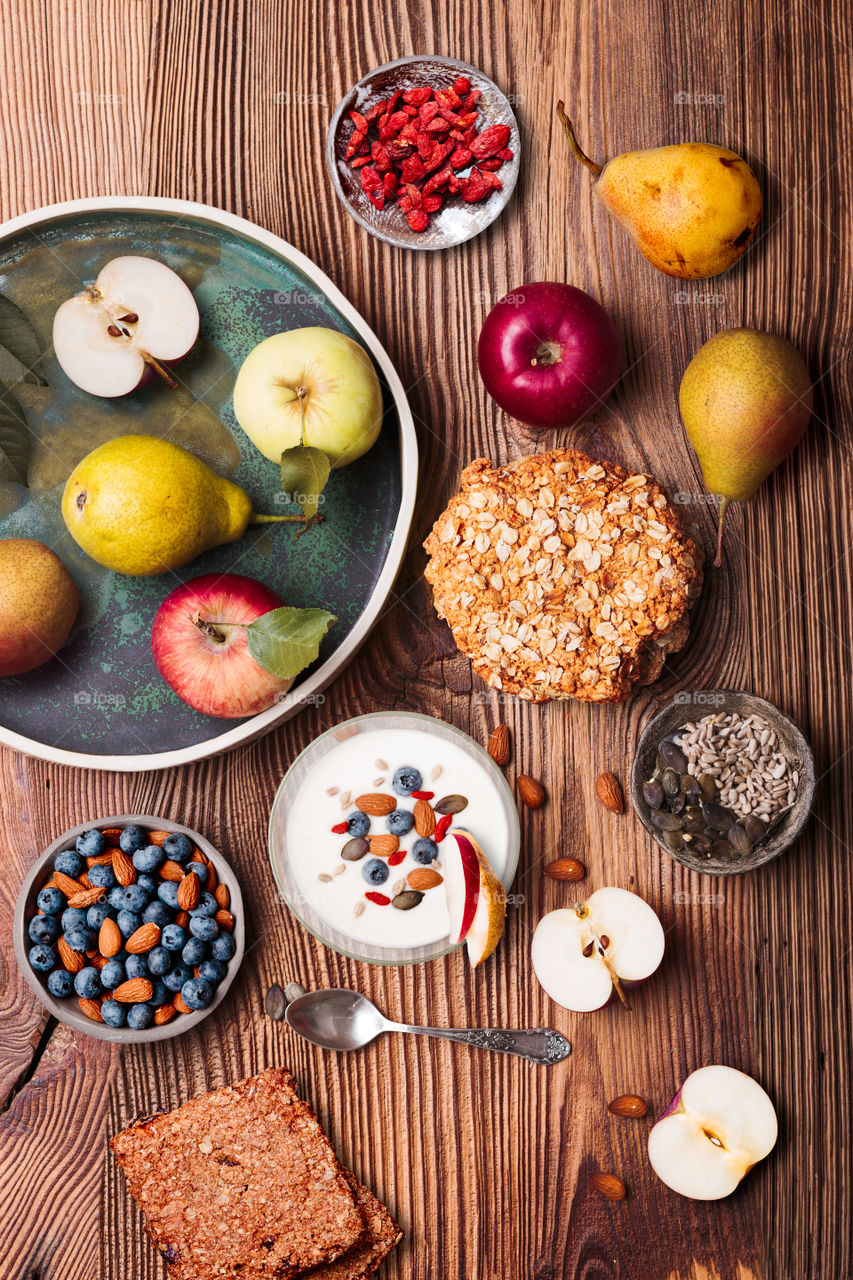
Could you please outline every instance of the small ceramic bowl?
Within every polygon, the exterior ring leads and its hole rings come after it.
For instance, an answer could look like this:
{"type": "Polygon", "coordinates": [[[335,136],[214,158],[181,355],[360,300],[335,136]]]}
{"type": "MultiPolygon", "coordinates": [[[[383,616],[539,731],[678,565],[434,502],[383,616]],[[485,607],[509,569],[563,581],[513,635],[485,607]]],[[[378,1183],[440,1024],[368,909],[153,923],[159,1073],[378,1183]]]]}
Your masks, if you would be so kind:
{"type": "Polygon", "coordinates": [[[222,1001],[235,978],[243,957],[245,944],[245,924],[243,903],[238,881],[222,855],[199,833],[163,818],[149,815],[121,815],[107,817],[78,825],[57,838],[38,859],[26,878],[17,899],[13,928],[14,947],[17,961],[28,984],[52,1016],[64,1023],[95,1038],[122,1043],[143,1043],[168,1039],[198,1026],[222,1001]],[[27,933],[30,921],[37,913],[37,895],[51,877],[54,857],[61,851],[74,849],[77,837],[87,830],[126,826],[136,824],[148,830],[185,834],[205,855],[214,866],[218,883],[226,885],[230,895],[230,910],[235,919],[233,935],[236,946],[235,954],[228,963],[226,975],[216,989],[213,1001],[206,1009],[178,1015],[162,1026],[150,1026],[143,1030],[111,1027],[90,1019],[79,1008],[74,994],[64,999],[55,998],[47,989],[46,977],[34,971],[27,958],[31,943],[27,933]]]}
{"type": "MultiPolygon", "coordinates": [[[[433,55],[418,55],[398,59],[378,67],[358,82],[342,99],[335,111],[327,135],[326,154],[327,164],[336,193],[352,217],[374,236],[394,246],[413,249],[432,250],[449,248],[475,237],[497,218],[510,200],[517,181],[520,161],[520,135],[517,121],[509,101],[496,85],[476,68],[457,60],[433,55]],[[497,171],[504,186],[479,202],[467,205],[458,197],[451,197],[437,214],[432,215],[431,225],[423,232],[412,232],[403,213],[392,203],[380,211],[368,200],[361,187],[360,170],[351,168],[344,155],[352,128],[348,113],[352,110],[365,111],[375,102],[400,89],[406,90],[426,85],[436,88],[450,87],[458,76],[467,76],[473,89],[480,90],[478,130],[496,124],[509,124],[511,131],[508,145],[515,155],[497,171]]],[[[468,169],[458,172],[467,177],[468,169]]]]}
{"type": "Polygon", "coordinates": [[[685,867],[713,875],[735,875],[752,870],[780,856],[798,837],[810,815],[815,789],[814,761],[809,744],[797,725],[770,702],[749,693],[727,690],[704,690],[682,693],[655,715],[641,734],[632,767],[631,792],[634,807],[645,829],[667,854],[685,867]],[[730,862],[689,855],[686,851],[672,851],[665,844],[650,819],[651,810],[643,795],[643,785],[653,774],[659,744],[663,738],[675,733],[686,724],[716,713],[737,714],[745,718],[753,714],[764,720],[776,734],[781,751],[800,773],[796,800],[790,812],[776,825],[771,825],[770,834],[754,846],[750,852],[730,862]]]}

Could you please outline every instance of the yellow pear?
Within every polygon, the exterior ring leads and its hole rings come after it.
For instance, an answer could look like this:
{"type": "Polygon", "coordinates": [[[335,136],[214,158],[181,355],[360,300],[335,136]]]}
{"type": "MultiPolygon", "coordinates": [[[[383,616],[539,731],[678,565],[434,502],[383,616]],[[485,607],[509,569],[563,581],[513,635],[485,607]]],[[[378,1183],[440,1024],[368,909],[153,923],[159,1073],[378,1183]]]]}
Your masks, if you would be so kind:
{"type": "Polygon", "coordinates": [[[784,337],[748,329],[721,330],[699,349],[685,371],[679,393],[680,414],[701,466],[706,489],[721,498],[716,566],[721,565],[724,518],[730,501],[748,501],[769,473],[791,452],[803,435],[812,412],[812,383],[808,370],[796,349],[784,337]]]}
{"type": "Polygon", "coordinates": [[[733,151],[708,143],[692,142],[621,154],[601,166],[589,159],[581,149],[560,101],[556,109],[575,157],[595,174],[595,192],[607,211],[623,226],[643,255],[662,272],[684,280],[717,276],[732,267],[747,249],[762,214],[762,197],[758,182],[746,162],[733,151]]]}
{"type": "Polygon", "coordinates": [[[125,435],[103,444],[87,455],[75,468],[67,482],[62,501],[63,518],[76,543],[97,562],[122,574],[146,577],[176,569],[211,548],[240,539],[250,522],[286,520],[291,517],[257,516],[252,510],[251,500],[242,488],[217,474],[192,453],[168,441],[145,435],[125,435]]]}
{"type": "Polygon", "coordinates": [[[60,558],[45,543],[30,539],[5,539],[0,542],[0,676],[19,674],[41,665],[55,655],[67,639],[77,614],[79,599],[77,588],[60,558]]]}

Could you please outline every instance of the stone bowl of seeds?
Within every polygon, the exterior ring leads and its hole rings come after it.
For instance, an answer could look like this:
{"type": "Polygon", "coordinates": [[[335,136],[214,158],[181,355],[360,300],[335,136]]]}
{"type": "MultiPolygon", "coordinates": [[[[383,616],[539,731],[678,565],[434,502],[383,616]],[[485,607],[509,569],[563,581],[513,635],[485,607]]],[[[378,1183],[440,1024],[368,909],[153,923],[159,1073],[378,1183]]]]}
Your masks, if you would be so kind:
{"type": "Polygon", "coordinates": [[[664,850],[684,866],[716,875],[731,875],[749,871],[779,856],[798,837],[810,814],[815,784],[812,749],[797,725],[770,702],[742,691],[707,690],[680,694],[653,718],[641,735],[632,768],[631,789],[633,803],[642,824],[664,850]]]}

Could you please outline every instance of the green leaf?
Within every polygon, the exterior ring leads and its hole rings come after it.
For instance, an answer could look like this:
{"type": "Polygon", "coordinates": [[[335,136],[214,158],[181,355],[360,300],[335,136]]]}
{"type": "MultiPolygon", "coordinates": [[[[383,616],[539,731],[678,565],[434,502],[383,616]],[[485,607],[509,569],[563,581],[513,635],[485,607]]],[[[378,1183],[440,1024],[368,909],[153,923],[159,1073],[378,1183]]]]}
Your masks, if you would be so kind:
{"type": "Polygon", "coordinates": [[[257,663],[272,674],[282,679],[294,677],[317,658],[321,641],[331,627],[337,620],[336,616],[322,609],[302,609],[282,606],[265,614],[246,626],[246,631],[249,651],[257,663]]]}
{"type": "Polygon", "coordinates": [[[0,386],[0,480],[13,480],[26,486],[31,443],[30,434],[22,407],[12,392],[8,388],[0,386]]]}
{"type": "MultiPolygon", "coordinates": [[[[0,346],[4,349],[0,357],[11,355],[23,367],[17,377],[23,377],[26,382],[44,386],[48,385],[45,378],[33,367],[41,360],[42,353],[38,339],[29,321],[22,311],[8,298],[0,294],[0,346]]],[[[5,367],[9,362],[5,358],[2,362],[4,367],[2,377],[12,381],[5,367]]]]}
{"type": "Polygon", "coordinates": [[[331,468],[327,455],[321,449],[301,444],[284,451],[281,458],[281,481],[282,487],[290,502],[300,507],[308,522],[317,514],[321,494],[328,480],[331,468]]]}

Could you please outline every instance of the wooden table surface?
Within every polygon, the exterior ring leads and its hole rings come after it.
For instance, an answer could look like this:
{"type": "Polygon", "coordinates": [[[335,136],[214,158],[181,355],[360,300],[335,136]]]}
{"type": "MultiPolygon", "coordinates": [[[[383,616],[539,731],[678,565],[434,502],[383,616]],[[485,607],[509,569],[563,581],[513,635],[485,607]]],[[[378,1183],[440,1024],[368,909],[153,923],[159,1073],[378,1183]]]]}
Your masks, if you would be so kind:
{"type": "MultiPolygon", "coordinates": [[[[0,8],[0,211],[5,218],[56,200],[100,194],[151,194],[204,201],[252,219],[309,254],[363,313],[397,363],[418,422],[423,481],[407,562],[377,629],[325,700],[255,745],[199,766],[140,776],[87,773],[0,753],[4,877],[0,881],[0,1275],[13,1280],[152,1280],[165,1274],[105,1146],[129,1118],[278,1063],[293,1068],[342,1156],[396,1210],[407,1237],[384,1271],[390,1280],[551,1280],[565,1276],[659,1280],[835,1280],[853,1273],[850,1086],[851,576],[850,366],[851,10],[840,2],[655,4],[648,0],[505,0],[499,3],[275,0],[6,0],[0,8]],[[502,461],[552,441],[520,432],[487,397],[476,373],[476,334],[491,304],[512,287],[534,279],[567,280],[594,293],[624,330],[629,370],[607,408],[572,437],[683,492],[702,492],[700,472],[678,421],[676,387],[689,357],[717,328],[744,325],[781,331],[802,349],[816,380],[816,417],[805,441],[746,510],[731,514],[726,567],[710,572],[690,643],[655,686],[620,706],[500,704],[473,676],[432,611],[420,544],[467,461],[483,454],[502,461]],[[287,764],[314,735],[341,719],[376,708],[407,708],[444,718],[481,740],[500,718],[512,727],[516,767],[545,780],[548,806],[524,817],[518,906],[497,955],[474,977],[462,953],[424,967],[388,971],[348,962],[313,942],[276,899],[264,845],[268,807],[287,764]],[[14,963],[10,933],[15,892],[37,853],[65,827],[104,813],[150,811],[202,828],[233,862],[245,889],[252,945],[232,994],[200,1030],[160,1046],[120,1050],[47,1022],[14,963]],[[429,51],[462,57],[489,72],[515,102],[523,133],[522,179],[510,210],[480,238],[444,255],[399,252],[367,236],[336,203],[322,160],[326,124],[341,93],[372,66],[399,55],[429,51]],[[794,851],[756,875],[718,880],[686,872],[654,848],[631,813],[618,819],[595,803],[594,778],[607,767],[626,780],[638,732],[653,710],[680,689],[740,686],[770,698],[798,720],[815,747],[820,782],[814,819],[794,851]],[[592,156],[695,138],[730,145],[753,163],[767,196],[763,228],[744,261],[724,278],[685,285],[654,272],[592,200],[588,176],[570,162],[553,113],[563,95],[592,156]],[[576,1017],[549,1003],[532,976],[528,947],[537,919],[568,896],[541,874],[543,861],[563,852],[586,862],[589,889],[611,883],[639,890],[659,911],[668,932],[667,961],[627,1014],[618,1006],[576,1017]],[[752,1071],[775,1099],[782,1126],[777,1149],[725,1203],[702,1205],[675,1196],[654,1177],[644,1153],[649,1123],[613,1119],[605,1105],[618,1092],[639,1091],[659,1113],[688,1071],[714,1061],[752,1071]],[[556,1026],[575,1043],[570,1061],[550,1070],[460,1047],[387,1038],[348,1058],[324,1056],[263,1015],[266,987],[286,979],[362,988],[392,1017],[436,1023],[556,1026]],[[624,1204],[601,1200],[588,1181],[596,1167],[617,1171],[631,1188],[624,1204]]],[[[709,549],[714,515],[699,505],[696,516],[709,549]]]]}

